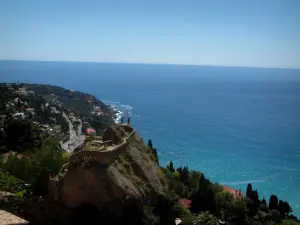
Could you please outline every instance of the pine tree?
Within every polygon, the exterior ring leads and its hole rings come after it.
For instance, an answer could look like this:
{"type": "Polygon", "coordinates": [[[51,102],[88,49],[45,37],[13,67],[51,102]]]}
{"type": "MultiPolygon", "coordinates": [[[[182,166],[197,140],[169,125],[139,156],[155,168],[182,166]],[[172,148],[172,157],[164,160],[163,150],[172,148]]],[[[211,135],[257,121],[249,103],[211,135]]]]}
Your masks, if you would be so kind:
{"type": "Polygon", "coordinates": [[[266,205],[267,205],[267,203],[264,197],[261,202],[261,204],[266,205]]]}
{"type": "Polygon", "coordinates": [[[150,147],[152,149],[153,148],[152,141],[150,138],[148,141],[148,147],[150,147]]]}
{"type": "Polygon", "coordinates": [[[253,190],[252,188],[252,184],[250,182],[247,186],[246,195],[246,197],[251,199],[253,190]]]}
{"type": "Polygon", "coordinates": [[[167,169],[171,172],[175,172],[175,171],[172,160],[171,160],[168,166],[167,165],[167,169]]]}
{"type": "Polygon", "coordinates": [[[279,208],[278,207],[278,197],[275,195],[271,195],[270,197],[269,204],[269,208],[270,210],[275,209],[279,208]]]}

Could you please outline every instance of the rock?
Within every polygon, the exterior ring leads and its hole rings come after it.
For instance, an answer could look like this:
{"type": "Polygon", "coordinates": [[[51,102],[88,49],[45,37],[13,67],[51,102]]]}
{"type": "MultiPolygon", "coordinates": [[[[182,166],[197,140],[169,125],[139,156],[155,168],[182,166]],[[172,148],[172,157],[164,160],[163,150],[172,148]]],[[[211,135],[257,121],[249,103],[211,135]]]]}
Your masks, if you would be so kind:
{"type": "Polygon", "coordinates": [[[114,127],[111,126],[107,128],[104,133],[103,138],[102,138],[104,142],[107,141],[111,140],[113,144],[117,145],[118,144],[122,143],[122,137],[120,131],[119,133],[116,127],[114,127]]]}
{"type": "Polygon", "coordinates": [[[117,224],[135,224],[140,225],[145,224],[153,224],[156,219],[146,208],[156,208],[156,205],[163,199],[167,199],[164,191],[166,183],[157,164],[153,159],[153,154],[131,127],[116,125],[117,126],[107,128],[103,136],[103,141],[112,140],[113,143],[118,145],[116,149],[113,148],[106,151],[82,151],[77,153],[70,157],[68,169],[62,179],[52,179],[49,181],[48,190],[41,203],[31,203],[31,205],[35,205],[32,211],[38,219],[39,224],[46,224],[55,220],[57,224],[117,224]],[[80,166],[80,160],[83,158],[90,158],[94,161],[87,167],[80,166]]]}
{"type": "Polygon", "coordinates": [[[16,225],[16,224],[20,225],[25,224],[29,224],[29,222],[21,218],[16,216],[16,215],[10,213],[2,210],[0,210],[0,225],[16,225]]]}

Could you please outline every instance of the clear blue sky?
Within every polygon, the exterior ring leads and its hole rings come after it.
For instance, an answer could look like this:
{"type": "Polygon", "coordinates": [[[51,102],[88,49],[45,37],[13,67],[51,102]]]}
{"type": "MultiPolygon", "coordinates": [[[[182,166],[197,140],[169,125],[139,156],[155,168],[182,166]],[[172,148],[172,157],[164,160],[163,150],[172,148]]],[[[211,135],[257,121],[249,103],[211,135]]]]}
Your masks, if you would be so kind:
{"type": "Polygon", "coordinates": [[[185,0],[135,0],[104,1],[56,0],[47,1],[43,0],[0,0],[0,59],[42,60],[59,61],[131,62],[212,65],[269,67],[287,67],[300,68],[300,0],[197,0],[193,1],[185,0]]]}

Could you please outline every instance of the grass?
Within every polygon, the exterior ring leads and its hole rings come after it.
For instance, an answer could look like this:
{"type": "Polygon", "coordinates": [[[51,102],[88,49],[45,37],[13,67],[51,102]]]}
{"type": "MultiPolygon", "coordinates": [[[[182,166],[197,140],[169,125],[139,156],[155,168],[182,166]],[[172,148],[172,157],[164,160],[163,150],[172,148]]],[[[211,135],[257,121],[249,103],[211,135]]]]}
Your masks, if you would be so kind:
{"type": "Polygon", "coordinates": [[[157,171],[157,176],[158,176],[160,181],[163,186],[166,186],[167,184],[167,183],[164,172],[163,171],[161,168],[158,168],[157,171]]]}
{"type": "Polygon", "coordinates": [[[69,159],[71,154],[68,152],[63,152],[62,155],[63,164],[67,163],[69,159]]]}
{"type": "Polygon", "coordinates": [[[285,225],[300,225],[300,222],[295,220],[290,219],[286,219],[282,221],[282,224],[285,225]]]}

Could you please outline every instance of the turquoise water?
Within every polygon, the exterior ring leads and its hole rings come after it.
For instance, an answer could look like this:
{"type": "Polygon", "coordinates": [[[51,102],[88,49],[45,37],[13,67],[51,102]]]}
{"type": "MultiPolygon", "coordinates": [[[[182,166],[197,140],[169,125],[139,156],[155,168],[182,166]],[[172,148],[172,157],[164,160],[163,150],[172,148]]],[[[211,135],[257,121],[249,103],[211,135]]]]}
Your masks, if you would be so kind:
{"type": "Polygon", "coordinates": [[[132,113],[132,123],[145,140],[151,138],[159,152],[161,165],[165,165],[172,158],[176,166],[187,165],[192,169],[203,171],[208,177],[215,181],[245,190],[247,183],[251,182],[254,187],[258,189],[260,196],[268,198],[270,194],[275,193],[279,198],[290,202],[296,215],[300,217],[300,70],[239,68],[151,65],[123,64],[68,63],[10,62],[6,61],[0,61],[0,82],[15,82],[48,83],[91,93],[99,98],[114,105],[120,109],[129,108],[132,113]]]}

